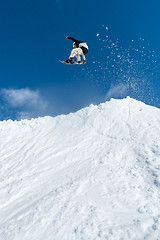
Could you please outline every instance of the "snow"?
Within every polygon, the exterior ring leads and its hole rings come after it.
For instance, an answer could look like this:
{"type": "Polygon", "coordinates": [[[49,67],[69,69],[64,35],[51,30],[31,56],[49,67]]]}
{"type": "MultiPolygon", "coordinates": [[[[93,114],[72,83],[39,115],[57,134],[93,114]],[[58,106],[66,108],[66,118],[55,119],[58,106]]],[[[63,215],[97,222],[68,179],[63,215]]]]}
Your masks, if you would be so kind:
{"type": "Polygon", "coordinates": [[[160,110],[128,97],[121,100],[113,100],[97,105],[92,105],[75,113],[53,117],[46,117],[29,120],[15,121],[11,120],[0,122],[0,134],[1,138],[0,153],[0,240],[76,240],[98,240],[102,239],[117,240],[125,240],[160,239],[160,130],[160,110]]]}

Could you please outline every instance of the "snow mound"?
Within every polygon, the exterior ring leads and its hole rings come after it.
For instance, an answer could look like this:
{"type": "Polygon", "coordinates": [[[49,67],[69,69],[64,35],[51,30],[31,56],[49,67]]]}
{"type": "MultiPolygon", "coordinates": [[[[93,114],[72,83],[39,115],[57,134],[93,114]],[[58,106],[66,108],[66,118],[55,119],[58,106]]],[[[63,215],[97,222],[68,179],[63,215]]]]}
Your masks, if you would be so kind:
{"type": "Polygon", "coordinates": [[[160,239],[160,119],[160,110],[128,97],[122,100],[114,100],[98,105],[92,105],[75,113],[54,117],[47,117],[29,120],[0,122],[0,134],[1,138],[0,153],[0,240],[7,240],[81,240],[94,239],[125,240],[160,239]]]}

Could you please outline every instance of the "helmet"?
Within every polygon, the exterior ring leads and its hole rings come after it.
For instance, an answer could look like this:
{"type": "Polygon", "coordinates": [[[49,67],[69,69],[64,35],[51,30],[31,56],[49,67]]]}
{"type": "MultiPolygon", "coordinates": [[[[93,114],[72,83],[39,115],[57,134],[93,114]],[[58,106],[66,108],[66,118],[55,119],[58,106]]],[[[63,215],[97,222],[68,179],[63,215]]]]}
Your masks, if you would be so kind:
{"type": "Polygon", "coordinates": [[[75,48],[76,47],[76,43],[74,42],[73,44],[73,48],[75,48]]]}

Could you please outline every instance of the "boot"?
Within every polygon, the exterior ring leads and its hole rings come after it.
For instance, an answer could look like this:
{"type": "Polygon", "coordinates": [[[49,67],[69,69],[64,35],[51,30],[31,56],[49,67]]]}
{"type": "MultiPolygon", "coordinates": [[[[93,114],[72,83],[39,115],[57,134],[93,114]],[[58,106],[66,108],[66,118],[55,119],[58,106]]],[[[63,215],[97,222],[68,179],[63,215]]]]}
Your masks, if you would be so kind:
{"type": "Polygon", "coordinates": [[[70,58],[64,61],[67,63],[74,63],[72,62],[73,58],[70,58]]]}
{"type": "Polygon", "coordinates": [[[68,59],[70,63],[74,63],[72,62],[73,58],[69,57],[69,59],[68,59]]]}

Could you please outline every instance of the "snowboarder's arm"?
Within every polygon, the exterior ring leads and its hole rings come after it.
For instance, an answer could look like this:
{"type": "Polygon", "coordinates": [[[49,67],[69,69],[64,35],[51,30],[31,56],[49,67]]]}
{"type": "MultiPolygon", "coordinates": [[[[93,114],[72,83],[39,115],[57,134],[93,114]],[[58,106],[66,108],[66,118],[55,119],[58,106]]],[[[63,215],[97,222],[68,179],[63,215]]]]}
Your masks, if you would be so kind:
{"type": "Polygon", "coordinates": [[[70,39],[74,41],[78,41],[72,37],[68,37],[68,36],[64,39],[70,39]]]}
{"type": "Polygon", "coordinates": [[[78,44],[84,42],[82,41],[76,40],[76,39],[72,37],[68,37],[68,36],[64,39],[70,39],[76,43],[77,46],[78,44]]]}

